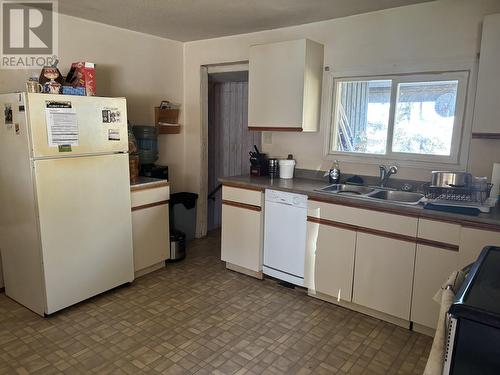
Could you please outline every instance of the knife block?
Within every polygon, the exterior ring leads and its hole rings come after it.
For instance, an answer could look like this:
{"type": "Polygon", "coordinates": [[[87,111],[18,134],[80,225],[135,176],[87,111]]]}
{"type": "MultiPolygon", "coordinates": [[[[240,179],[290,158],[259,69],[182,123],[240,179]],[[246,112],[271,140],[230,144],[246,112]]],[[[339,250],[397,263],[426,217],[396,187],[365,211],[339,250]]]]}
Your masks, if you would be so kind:
{"type": "Polygon", "coordinates": [[[251,164],[250,170],[250,174],[253,176],[266,176],[269,174],[268,171],[268,161],[267,156],[266,158],[262,158],[260,159],[258,164],[252,165],[251,164]]]}

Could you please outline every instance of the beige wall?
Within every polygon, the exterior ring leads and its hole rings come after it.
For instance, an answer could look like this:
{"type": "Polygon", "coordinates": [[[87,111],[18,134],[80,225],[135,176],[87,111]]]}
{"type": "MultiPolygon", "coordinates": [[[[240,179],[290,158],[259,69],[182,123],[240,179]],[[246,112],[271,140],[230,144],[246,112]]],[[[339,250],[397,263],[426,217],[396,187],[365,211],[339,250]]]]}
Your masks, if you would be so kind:
{"type": "MultiPolygon", "coordinates": [[[[479,50],[481,23],[483,15],[500,12],[500,3],[496,0],[441,0],[436,2],[426,3],[344,18],[298,26],[242,35],[185,43],[184,78],[185,140],[186,152],[185,189],[200,192],[201,174],[200,66],[248,60],[249,45],[301,38],[310,38],[325,45],[325,65],[329,65],[335,74],[344,75],[431,71],[453,69],[467,69],[472,71],[468,109],[466,115],[466,131],[470,133],[477,64],[476,54],[479,50]]],[[[328,169],[332,161],[323,156],[327,121],[322,121],[321,132],[308,134],[292,133],[272,133],[272,144],[263,144],[264,150],[274,156],[284,156],[293,152],[299,168],[316,169],[328,169]]],[[[473,173],[489,175],[492,160],[500,160],[500,142],[496,141],[487,148],[491,155],[487,158],[480,154],[484,141],[474,140],[471,149],[470,164],[473,173]]],[[[378,175],[378,166],[374,164],[350,164],[343,162],[340,167],[344,172],[373,175],[378,175]]],[[[429,169],[402,167],[397,177],[415,179],[429,179],[429,169]]],[[[467,143],[464,148],[464,157],[468,154],[467,143]]]]}
{"type": "MultiPolygon", "coordinates": [[[[128,117],[132,124],[154,125],[153,107],[163,99],[169,99],[180,103],[183,99],[183,47],[182,43],[92,22],[69,16],[59,15],[59,47],[60,61],[59,66],[62,74],[66,74],[72,62],[84,60],[96,63],[97,93],[101,96],[122,96],[127,97],[128,117]]],[[[182,145],[175,136],[160,136],[160,163],[168,164],[171,170],[171,179],[175,189],[175,181],[182,180],[183,160],[177,156],[183,153],[182,145]]],[[[39,70],[0,70],[0,93],[24,90],[24,81],[33,73],[39,75],[39,70]]]]}
{"type": "MultiPolygon", "coordinates": [[[[183,98],[183,44],[178,42],[126,30],[67,16],[59,15],[59,39],[60,69],[62,74],[66,74],[71,62],[84,60],[96,63],[97,93],[101,96],[122,96],[127,97],[128,117],[132,124],[154,125],[154,108],[163,98],[181,103],[183,98]]],[[[183,154],[183,144],[176,135],[162,135],[160,139],[160,163],[169,165],[173,190],[177,187],[177,182],[183,179],[183,154]]],[[[39,70],[0,70],[0,92],[4,93],[24,90],[24,81],[34,73],[38,76],[39,70]]],[[[3,287],[2,271],[0,266],[0,287],[3,287]]]]}
{"type": "Polygon", "coordinates": [[[493,164],[500,162],[500,140],[477,139],[473,139],[470,144],[469,159],[469,169],[475,176],[485,176],[491,179],[493,164]]]}

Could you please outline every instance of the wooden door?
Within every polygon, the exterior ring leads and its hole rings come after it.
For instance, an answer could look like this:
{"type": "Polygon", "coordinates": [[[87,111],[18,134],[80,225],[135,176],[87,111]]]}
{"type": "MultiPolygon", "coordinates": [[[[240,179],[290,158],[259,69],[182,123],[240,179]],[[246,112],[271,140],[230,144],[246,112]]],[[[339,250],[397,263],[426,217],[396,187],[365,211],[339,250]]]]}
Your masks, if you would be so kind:
{"type": "Polygon", "coordinates": [[[261,132],[248,131],[248,80],[235,82],[212,81],[209,74],[208,103],[208,193],[208,231],[219,228],[221,224],[221,193],[218,180],[221,177],[248,174],[250,170],[249,153],[255,144],[261,146],[261,132]]]}

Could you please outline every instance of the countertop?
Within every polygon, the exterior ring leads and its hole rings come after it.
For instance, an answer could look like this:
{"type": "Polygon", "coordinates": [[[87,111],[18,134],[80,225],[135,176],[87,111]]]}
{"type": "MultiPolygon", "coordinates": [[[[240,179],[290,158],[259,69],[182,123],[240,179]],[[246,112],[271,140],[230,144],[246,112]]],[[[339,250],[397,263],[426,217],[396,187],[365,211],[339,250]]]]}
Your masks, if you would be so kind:
{"type": "Polygon", "coordinates": [[[169,182],[167,180],[148,177],[139,176],[136,182],[130,183],[130,187],[131,191],[143,190],[146,189],[160,187],[169,185],[169,182]]]}
{"type": "Polygon", "coordinates": [[[320,192],[315,190],[329,185],[324,180],[303,178],[284,179],[264,177],[259,177],[248,175],[220,178],[219,181],[225,185],[244,188],[269,189],[305,194],[311,199],[317,200],[330,203],[346,205],[355,207],[399,214],[409,216],[420,217],[440,221],[456,223],[469,227],[491,230],[500,231],[500,210],[498,205],[491,209],[490,213],[482,213],[477,216],[472,216],[460,214],[443,212],[424,209],[422,205],[410,205],[359,197],[320,192]]]}

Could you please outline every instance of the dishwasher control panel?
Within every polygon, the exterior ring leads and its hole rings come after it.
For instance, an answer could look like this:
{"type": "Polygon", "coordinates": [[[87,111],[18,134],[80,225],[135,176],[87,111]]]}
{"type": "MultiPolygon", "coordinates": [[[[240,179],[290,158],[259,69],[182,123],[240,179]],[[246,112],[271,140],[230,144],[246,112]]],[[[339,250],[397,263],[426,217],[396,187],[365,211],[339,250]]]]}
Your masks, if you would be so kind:
{"type": "Polygon", "coordinates": [[[297,207],[307,208],[307,201],[308,197],[305,195],[280,191],[276,190],[266,189],[265,192],[265,200],[269,202],[273,202],[278,203],[289,205],[297,207]]]}

